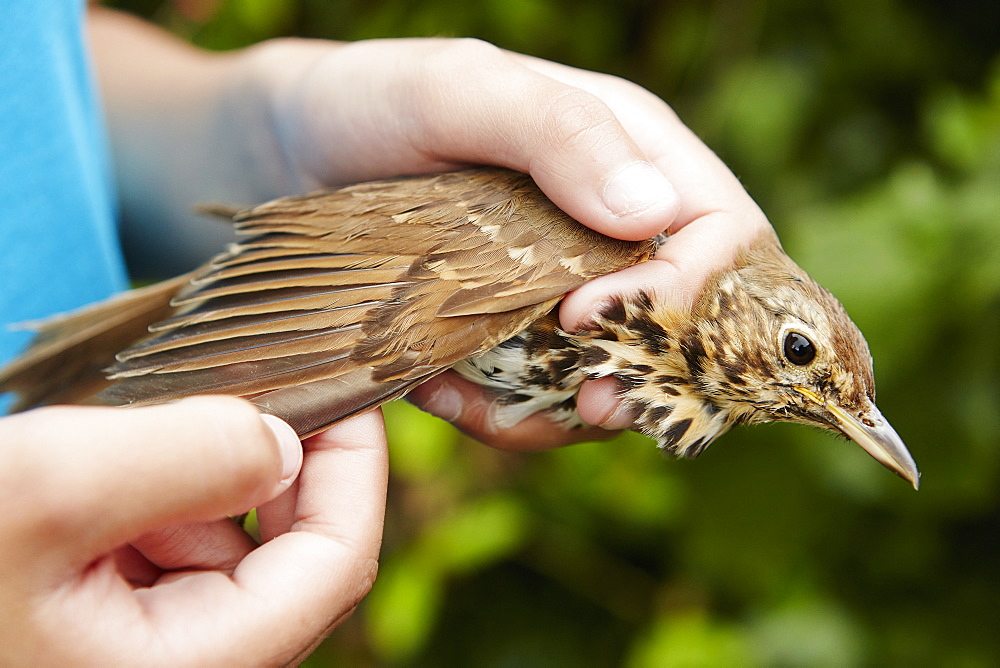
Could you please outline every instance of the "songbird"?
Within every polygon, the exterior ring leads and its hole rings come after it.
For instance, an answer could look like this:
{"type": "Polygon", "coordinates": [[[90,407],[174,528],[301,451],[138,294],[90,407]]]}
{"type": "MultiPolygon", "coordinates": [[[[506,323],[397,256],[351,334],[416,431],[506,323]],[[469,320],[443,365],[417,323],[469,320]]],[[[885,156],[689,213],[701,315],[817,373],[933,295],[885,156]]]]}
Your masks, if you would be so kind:
{"type": "Polygon", "coordinates": [[[920,475],[904,443],[876,408],[871,356],[865,339],[837,300],[785,255],[774,233],[761,234],[730,266],[712,277],[691,309],[667,306],[653,290],[620,296],[599,311],[587,331],[563,332],[553,311],[561,298],[587,280],[650,259],[658,241],[630,242],[608,238],[577,223],[550,202],[527,175],[494,167],[426,176],[396,178],[276,200],[233,215],[241,240],[198,270],[43,323],[30,350],[0,372],[0,390],[19,392],[18,409],[49,403],[143,404],[205,392],[246,396],[262,410],[287,420],[302,437],[403,394],[418,384],[449,368],[495,393],[493,416],[499,426],[511,425],[540,410],[569,427],[580,425],[575,396],[584,380],[613,376],[619,380],[621,401],[635,416],[635,428],[679,456],[694,457],[734,424],[782,421],[813,425],[851,438],[882,464],[917,487],[920,475]]]}

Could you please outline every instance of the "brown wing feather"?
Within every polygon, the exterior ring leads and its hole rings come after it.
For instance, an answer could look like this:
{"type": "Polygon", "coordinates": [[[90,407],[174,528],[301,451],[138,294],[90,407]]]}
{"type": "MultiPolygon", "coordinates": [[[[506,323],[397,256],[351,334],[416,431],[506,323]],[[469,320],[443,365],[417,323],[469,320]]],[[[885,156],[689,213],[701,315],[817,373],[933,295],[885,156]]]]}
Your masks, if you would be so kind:
{"type": "Polygon", "coordinates": [[[50,318],[35,325],[37,335],[26,352],[0,370],[0,392],[12,392],[19,395],[11,410],[18,411],[45,404],[84,402],[109,384],[102,370],[114,362],[114,353],[145,335],[149,324],[170,314],[169,298],[190,278],[185,275],[167,281],[125,293],[95,305],[50,318]]]}
{"type": "Polygon", "coordinates": [[[201,269],[173,298],[173,312],[150,328],[154,335],[122,352],[110,370],[116,382],[101,395],[114,403],[150,402],[196,393],[221,392],[251,397],[258,405],[285,418],[303,435],[397,396],[462,359],[494,347],[549,311],[563,295],[590,278],[646,260],[653,252],[653,243],[613,241],[572,221],[543,196],[528,176],[501,169],[479,169],[440,175],[389,180],[277,200],[235,216],[236,226],[245,239],[201,269]]]}

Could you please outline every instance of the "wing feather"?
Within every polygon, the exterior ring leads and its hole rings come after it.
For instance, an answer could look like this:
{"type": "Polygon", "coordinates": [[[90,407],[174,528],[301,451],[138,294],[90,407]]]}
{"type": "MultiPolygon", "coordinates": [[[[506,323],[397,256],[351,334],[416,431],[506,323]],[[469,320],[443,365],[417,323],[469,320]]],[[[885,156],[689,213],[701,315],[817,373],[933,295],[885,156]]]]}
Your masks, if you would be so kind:
{"type": "Polygon", "coordinates": [[[115,403],[145,403],[209,391],[244,395],[286,419],[303,435],[394,397],[465,358],[493,348],[548,312],[562,296],[588,279],[649,259],[654,249],[652,242],[626,242],[609,239],[571,220],[543,196],[528,176],[501,169],[477,169],[440,175],[388,180],[277,200],[236,215],[235,224],[243,239],[202,268],[173,296],[171,313],[150,328],[152,335],[120,353],[110,371],[115,382],[101,396],[115,403]]]}

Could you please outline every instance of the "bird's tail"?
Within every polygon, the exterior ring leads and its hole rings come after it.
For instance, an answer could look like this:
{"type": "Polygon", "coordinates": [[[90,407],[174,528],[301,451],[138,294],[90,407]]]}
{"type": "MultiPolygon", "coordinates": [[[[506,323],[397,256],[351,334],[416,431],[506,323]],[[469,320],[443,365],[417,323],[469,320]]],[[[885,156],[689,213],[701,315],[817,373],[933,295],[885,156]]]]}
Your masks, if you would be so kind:
{"type": "Polygon", "coordinates": [[[150,324],[169,316],[171,297],[191,279],[190,273],[175,278],[121,294],[81,309],[24,325],[38,332],[27,350],[0,371],[0,393],[11,392],[18,394],[12,410],[19,411],[42,405],[62,403],[95,403],[93,397],[109,384],[102,371],[115,361],[114,354],[146,335],[150,324]]]}

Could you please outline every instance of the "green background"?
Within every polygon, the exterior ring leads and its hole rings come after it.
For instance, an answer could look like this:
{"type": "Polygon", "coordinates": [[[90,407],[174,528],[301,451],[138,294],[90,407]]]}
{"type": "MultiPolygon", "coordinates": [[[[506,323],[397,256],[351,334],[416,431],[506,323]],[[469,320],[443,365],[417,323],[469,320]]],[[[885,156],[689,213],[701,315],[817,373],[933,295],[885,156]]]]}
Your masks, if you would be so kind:
{"type": "Polygon", "coordinates": [[[672,461],[639,436],[530,455],[499,453],[469,441],[446,425],[399,403],[386,408],[394,460],[380,579],[360,608],[309,660],[307,665],[650,666],[693,665],[1000,665],[1000,354],[1000,4],[839,0],[750,2],[515,0],[505,2],[258,0],[147,2],[111,2],[142,14],[208,48],[231,48],[286,34],[349,40],[420,35],[481,37],[510,49],[631,78],[664,98],[730,166],[769,215],[792,257],[841,299],[869,339],[876,361],[880,406],[907,442],[923,473],[923,488],[916,493],[853,446],[802,426],[736,428],[695,462],[672,461]]]}

